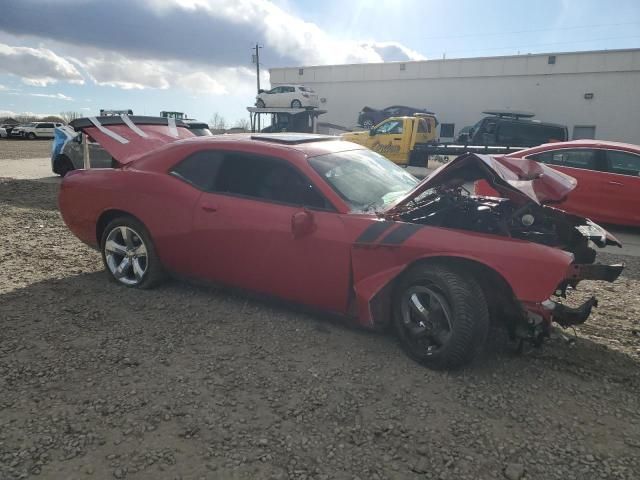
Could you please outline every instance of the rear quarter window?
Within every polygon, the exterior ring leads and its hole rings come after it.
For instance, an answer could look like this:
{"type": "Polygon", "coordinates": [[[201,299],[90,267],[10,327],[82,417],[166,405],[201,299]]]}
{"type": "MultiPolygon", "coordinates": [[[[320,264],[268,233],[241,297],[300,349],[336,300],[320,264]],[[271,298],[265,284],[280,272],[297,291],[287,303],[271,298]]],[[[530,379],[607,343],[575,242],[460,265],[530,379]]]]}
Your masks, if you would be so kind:
{"type": "Polygon", "coordinates": [[[187,157],[172,168],[170,174],[188,183],[201,190],[210,192],[213,191],[219,169],[222,163],[224,156],[221,152],[213,151],[201,151],[193,154],[187,157]]]}
{"type": "Polygon", "coordinates": [[[609,150],[606,152],[607,156],[609,169],[610,172],[625,175],[636,176],[640,176],[640,156],[629,152],[614,150],[609,150]]]}

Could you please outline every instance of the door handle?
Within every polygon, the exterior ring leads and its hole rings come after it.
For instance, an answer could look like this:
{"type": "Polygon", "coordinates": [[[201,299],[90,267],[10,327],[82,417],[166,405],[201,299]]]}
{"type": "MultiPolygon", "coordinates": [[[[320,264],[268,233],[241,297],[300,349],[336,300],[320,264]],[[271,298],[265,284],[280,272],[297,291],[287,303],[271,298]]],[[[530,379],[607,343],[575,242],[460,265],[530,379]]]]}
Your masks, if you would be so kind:
{"type": "Polygon", "coordinates": [[[402,140],[402,137],[394,137],[393,140],[397,140],[398,141],[402,140]]]}
{"type": "Polygon", "coordinates": [[[624,184],[620,182],[614,181],[608,181],[607,183],[611,185],[622,186],[624,186],[624,184]]]}
{"type": "Polygon", "coordinates": [[[201,205],[202,210],[209,213],[212,213],[217,211],[217,207],[214,205],[210,203],[206,203],[201,205]]]}

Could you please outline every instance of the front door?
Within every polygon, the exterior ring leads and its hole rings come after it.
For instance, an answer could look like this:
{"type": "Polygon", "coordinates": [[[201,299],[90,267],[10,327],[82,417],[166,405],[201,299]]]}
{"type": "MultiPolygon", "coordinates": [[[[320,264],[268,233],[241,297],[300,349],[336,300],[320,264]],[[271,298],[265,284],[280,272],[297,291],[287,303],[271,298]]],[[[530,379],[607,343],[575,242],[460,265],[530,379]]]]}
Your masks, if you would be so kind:
{"type": "Polygon", "coordinates": [[[405,136],[410,138],[410,132],[405,132],[404,127],[404,121],[399,119],[390,119],[380,124],[373,130],[373,134],[370,138],[370,143],[366,146],[386,157],[395,163],[402,164],[406,163],[408,154],[407,149],[402,146],[407,142],[403,142],[405,136]]]}
{"type": "Polygon", "coordinates": [[[200,253],[199,276],[320,308],[345,313],[349,290],[350,244],[345,237],[344,226],[339,216],[308,180],[286,160],[236,152],[225,154],[212,191],[203,193],[194,215],[194,248],[200,253]],[[294,216],[307,217],[309,229],[298,234],[293,230],[294,216]]]}

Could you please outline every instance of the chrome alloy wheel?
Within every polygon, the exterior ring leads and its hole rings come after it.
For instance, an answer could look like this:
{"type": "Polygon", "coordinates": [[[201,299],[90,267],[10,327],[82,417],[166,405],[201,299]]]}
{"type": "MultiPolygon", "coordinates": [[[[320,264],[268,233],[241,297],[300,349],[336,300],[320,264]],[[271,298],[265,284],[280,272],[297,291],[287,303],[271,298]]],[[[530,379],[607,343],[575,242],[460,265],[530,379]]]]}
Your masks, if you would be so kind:
{"type": "Polygon", "coordinates": [[[119,226],[111,230],[107,237],[103,248],[107,266],[115,279],[128,286],[134,286],[141,283],[148,268],[148,257],[147,248],[142,238],[136,231],[129,227],[125,226],[119,226]]]}
{"type": "Polygon", "coordinates": [[[435,288],[419,285],[415,285],[408,288],[402,296],[401,305],[402,324],[406,331],[411,342],[419,349],[424,351],[427,355],[431,355],[443,347],[450,340],[452,329],[451,321],[452,315],[449,304],[443,295],[435,288]]]}

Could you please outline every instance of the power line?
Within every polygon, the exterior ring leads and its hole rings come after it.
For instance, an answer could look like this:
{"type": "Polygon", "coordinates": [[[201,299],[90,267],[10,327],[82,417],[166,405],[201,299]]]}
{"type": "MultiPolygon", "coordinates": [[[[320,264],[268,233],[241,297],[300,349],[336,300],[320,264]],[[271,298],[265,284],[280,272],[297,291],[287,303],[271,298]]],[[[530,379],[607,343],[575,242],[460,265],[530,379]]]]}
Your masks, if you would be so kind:
{"type": "Polygon", "coordinates": [[[469,53],[485,51],[505,50],[544,46],[557,45],[566,45],[580,43],[585,43],[609,40],[636,38],[640,38],[640,35],[634,35],[630,36],[621,36],[598,38],[583,40],[564,42],[556,42],[533,44],[496,47],[480,49],[468,50],[459,50],[447,52],[447,54],[456,53],[469,53]]]}
{"type": "Polygon", "coordinates": [[[550,28],[502,32],[481,33],[473,34],[449,35],[421,37],[421,40],[441,39],[464,38],[474,37],[497,36],[510,35],[526,33],[532,33],[550,31],[556,31],[560,28],[563,30],[571,30],[588,28],[611,27],[627,25],[635,25],[640,24],[640,22],[625,22],[609,24],[596,24],[576,26],[550,28]]]}

